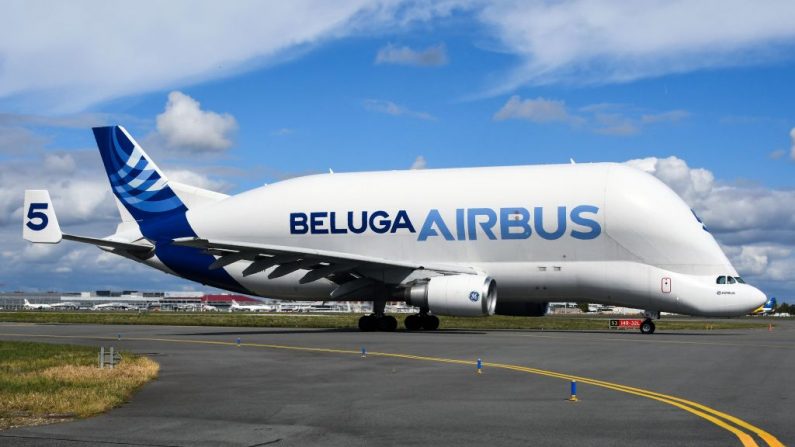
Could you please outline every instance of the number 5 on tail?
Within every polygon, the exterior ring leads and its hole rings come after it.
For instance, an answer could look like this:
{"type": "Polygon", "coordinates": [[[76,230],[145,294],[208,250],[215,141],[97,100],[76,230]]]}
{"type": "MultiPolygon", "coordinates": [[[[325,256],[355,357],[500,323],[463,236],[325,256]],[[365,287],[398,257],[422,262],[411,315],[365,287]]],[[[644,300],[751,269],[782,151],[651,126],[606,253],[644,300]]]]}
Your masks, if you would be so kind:
{"type": "Polygon", "coordinates": [[[49,194],[47,190],[25,190],[23,214],[23,239],[37,243],[57,243],[61,241],[62,235],[52,204],[49,194]]]}

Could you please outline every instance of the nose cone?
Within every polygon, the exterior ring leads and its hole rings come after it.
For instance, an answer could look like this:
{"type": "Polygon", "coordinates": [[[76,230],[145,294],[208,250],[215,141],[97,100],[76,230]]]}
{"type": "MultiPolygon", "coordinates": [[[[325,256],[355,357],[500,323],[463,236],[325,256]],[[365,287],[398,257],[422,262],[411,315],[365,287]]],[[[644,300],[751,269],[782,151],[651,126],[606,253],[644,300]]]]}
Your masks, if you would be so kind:
{"type": "Polygon", "coordinates": [[[756,309],[759,307],[764,305],[767,301],[767,296],[760,290],[753,286],[749,286],[750,291],[749,294],[749,303],[752,309],[756,309]]]}

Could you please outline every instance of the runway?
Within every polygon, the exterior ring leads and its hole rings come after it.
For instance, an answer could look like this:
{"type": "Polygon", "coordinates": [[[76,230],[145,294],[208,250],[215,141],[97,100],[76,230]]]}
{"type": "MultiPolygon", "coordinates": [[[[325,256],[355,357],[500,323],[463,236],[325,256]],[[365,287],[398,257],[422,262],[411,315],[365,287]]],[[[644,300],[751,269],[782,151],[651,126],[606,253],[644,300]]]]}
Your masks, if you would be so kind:
{"type": "Polygon", "coordinates": [[[193,446],[330,445],[562,445],[597,446],[636,443],[655,446],[787,445],[795,440],[795,427],[791,422],[795,388],[790,386],[795,368],[795,321],[776,321],[776,330],[660,331],[651,336],[632,332],[442,331],[431,333],[364,333],[336,330],[138,326],[47,325],[0,323],[0,339],[103,345],[150,355],[161,364],[161,376],[134,395],[130,402],[106,414],[84,420],[0,432],[0,444],[12,446],[85,445],[193,446]],[[568,401],[571,378],[578,380],[578,403],[568,401]],[[483,359],[483,374],[476,374],[476,359],[483,359]]]}

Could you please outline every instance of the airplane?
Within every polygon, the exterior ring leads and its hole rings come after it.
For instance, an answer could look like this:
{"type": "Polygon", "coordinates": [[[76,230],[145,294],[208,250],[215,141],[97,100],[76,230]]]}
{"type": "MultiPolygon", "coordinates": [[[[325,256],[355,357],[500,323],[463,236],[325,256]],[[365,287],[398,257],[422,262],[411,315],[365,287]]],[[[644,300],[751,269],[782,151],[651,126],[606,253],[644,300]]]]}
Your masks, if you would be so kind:
{"type": "Polygon", "coordinates": [[[27,310],[48,310],[52,308],[53,306],[49,304],[43,304],[45,303],[38,304],[34,304],[30,303],[28,299],[24,299],[24,301],[23,308],[27,310]]]}
{"type": "Polygon", "coordinates": [[[754,310],[751,314],[754,315],[769,315],[774,313],[777,307],[777,301],[775,297],[770,297],[763,305],[754,310]]]}
{"type": "Polygon", "coordinates": [[[201,312],[217,312],[220,310],[215,306],[211,305],[202,303],[200,309],[201,312]]]}
{"type": "Polygon", "coordinates": [[[232,300],[229,312],[241,311],[258,312],[271,312],[274,310],[274,306],[263,304],[240,305],[236,300],[232,300]]]}
{"type": "Polygon", "coordinates": [[[137,310],[138,307],[130,305],[123,303],[113,302],[109,303],[97,304],[91,307],[91,311],[110,310],[137,310]]]}
{"type": "Polygon", "coordinates": [[[79,308],[79,304],[72,302],[61,302],[59,303],[55,303],[50,305],[51,308],[60,308],[71,309],[75,309],[75,310],[79,308]]]}
{"type": "Polygon", "coordinates": [[[652,334],[661,312],[703,316],[742,316],[766,302],[765,293],[736,279],[739,275],[705,225],[673,190],[648,173],[618,163],[598,163],[321,174],[288,179],[231,196],[171,181],[121,125],[92,128],[122,219],[113,235],[99,238],[62,233],[47,190],[27,190],[23,210],[23,238],[34,243],[59,243],[62,239],[87,243],[170,274],[229,291],[288,300],[372,301],[373,313],[358,319],[362,331],[395,331],[398,320],[384,312],[386,301],[402,301],[421,310],[405,319],[406,330],[436,330],[440,325],[439,315],[462,316],[492,315],[543,316],[548,302],[576,300],[645,310],[640,332],[652,334]]]}

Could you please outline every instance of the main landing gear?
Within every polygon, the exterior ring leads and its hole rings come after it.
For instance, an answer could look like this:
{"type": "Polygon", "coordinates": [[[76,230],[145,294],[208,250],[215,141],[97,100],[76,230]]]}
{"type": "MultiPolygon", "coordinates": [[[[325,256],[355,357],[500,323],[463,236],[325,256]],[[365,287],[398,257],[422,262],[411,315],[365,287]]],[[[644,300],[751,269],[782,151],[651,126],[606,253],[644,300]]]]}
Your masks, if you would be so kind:
{"type": "Polygon", "coordinates": [[[429,315],[427,310],[421,310],[420,314],[411,315],[407,316],[404,322],[407,331],[415,331],[423,329],[426,330],[434,330],[438,329],[440,323],[439,318],[434,315],[429,315]]]}
{"type": "Polygon", "coordinates": [[[360,330],[366,332],[377,331],[392,332],[396,330],[398,324],[396,318],[384,313],[386,301],[384,300],[378,300],[373,302],[373,314],[362,316],[359,320],[358,325],[360,330]]]}
{"type": "Polygon", "coordinates": [[[392,332],[396,330],[398,324],[395,317],[388,315],[383,315],[379,316],[375,314],[362,316],[359,320],[358,325],[360,330],[365,332],[378,331],[392,332]]]}

